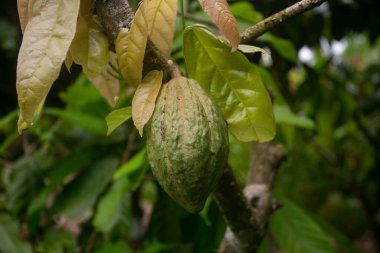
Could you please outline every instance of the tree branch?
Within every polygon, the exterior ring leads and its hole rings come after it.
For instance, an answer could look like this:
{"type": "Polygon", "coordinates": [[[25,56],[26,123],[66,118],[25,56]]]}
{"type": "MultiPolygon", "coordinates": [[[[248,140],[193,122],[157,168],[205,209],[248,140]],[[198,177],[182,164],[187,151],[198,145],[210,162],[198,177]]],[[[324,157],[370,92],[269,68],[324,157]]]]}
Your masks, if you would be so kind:
{"type": "Polygon", "coordinates": [[[266,143],[252,143],[252,147],[250,157],[250,168],[247,185],[244,190],[244,196],[234,177],[230,168],[226,168],[218,187],[214,192],[214,196],[229,226],[225,234],[225,236],[219,249],[219,253],[249,253],[256,252],[262,240],[265,235],[268,222],[270,216],[277,207],[276,202],[272,199],[271,190],[274,178],[277,171],[286,157],[284,148],[280,145],[272,142],[266,143]]]}
{"type": "Polygon", "coordinates": [[[307,11],[320,5],[328,0],[302,0],[291,6],[273,15],[250,27],[243,31],[240,35],[241,39],[241,43],[248,44],[258,37],[271,30],[278,25],[291,17],[292,17],[307,11]]]}

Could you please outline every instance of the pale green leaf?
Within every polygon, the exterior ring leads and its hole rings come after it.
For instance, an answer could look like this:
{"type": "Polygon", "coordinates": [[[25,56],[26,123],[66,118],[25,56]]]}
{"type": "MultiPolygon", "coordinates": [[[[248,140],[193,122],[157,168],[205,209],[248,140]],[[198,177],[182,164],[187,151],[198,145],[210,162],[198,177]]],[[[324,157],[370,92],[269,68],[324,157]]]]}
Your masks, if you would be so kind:
{"type": "Polygon", "coordinates": [[[274,112],[275,118],[277,123],[282,123],[308,129],[312,129],[316,128],[314,122],[310,119],[304,116],[297,115],[291,111],[289,107],[284,105],[274,105],[274,112]]]}
{"type": "Polygon", "coordinates": [[[97,208],[93,222],[94,226],[100,231],[104,233],[109,233],[120,220],[123,215],[123,206],[128,199],[125,198],[130,196],[126,194],[127,186],[128,181],[124,178],[119,178],[121,179],[115,181],[112,186],[104,196],[100,200],[97,206],[97,208]]]}
{"type": "Polygon", "coordinates": [[[9,253],[32,253],[32,250],[31,245],[26,242],[22,241],[19,236],[19,228],[17,222],[13,220],[12,219],[9,215],[4,213],[0,213],[0,252],[9,253]]]}
{"type": "Polygon", "coordinates": [[[144,125],[148,122],[152,115],[155,107],[155,102],[160,90],[162,82],[163,72],[159,71],[153,70],[146,75],[143,80],[141,84],[138,86],[132,101],[132,117],[133,121],[141,136],[143,135],[143,129],[144,125]]]}
{"type": "Polygon", "coordinates": [[[108,128],[107,135],[109,135],[118,127],[130,118],[131,118],[132,112],[132,111],[131,107],[126,107],[118,109],[117,109],[113,111],[106,116],[106,121],[108,128]]]}
{"type": "Polygon", "coordinates": [[[26,123],[31,123],[36,110],[40,103],[47,95],[53,83],[58,76],[70,45],[75,33],[77,17],[79,9],[79,1],[75,0],[35,0],[29,15],[29,21],[24,32],[24,36],[18,57],[17,76],[16,86],[18,95],[18,100],[21,112],[21,116],[26,123]]]}
{"type": "Polygon", "coordinates": [[[257,140],[261,142],[272,140],[275,134],[275,126],[274,119],[270,97],[263,84],[260,76],[253,65],[249,62],[241,52],[236,52],[230,53],[230,47],[201,26],[194,26],[185,30],[184,39],[184,55],[188,72],[190,77],[198,81],[201,86],[207,91],[217,103],[222,110],[225,118],[229,124],[229,128],[234,136],[241,141],[250,141],[257,140]]]}
{"type": "MultiPolygon", "coordinates": [[[[136,13],[127,38],[127,45],[125,56],[119,61],[125,61],[124,68],[120,67],[121,72],[127,83],[136,87],[141,83],[142,77],[143,63],[145,52],[148,36],[148,22],[147,18],[148,0],[143,0],[140,5],[136,13]]],[[[118,53],[118,58],[123,56],[118,53]]]]}
{"type": "Polygon", "coordinates": [[[75,36],[71,44],[70,48],[71,56],[75,63],[82,66],[84,73],[90,77],[95,77],[103,72],[109,61],[109,45],[108,40],[105,34],[103,33],[102,28],[94,18],[90,15],[81,11],[81,13],[78,17],[78,22],[75,36]]]}
{"type": "Polygon", "coordinates": [[[146,151],[146,149],[142,149],[118,169],[114,175],[114,179],[118,180],[119,179],[123,177],[126,177],[129,189],[134,190],[139,186],[148,167],[148,159],[146,151]]]}
{"type": "Polygon", "coordinates": [[[225,36],[231,43],[232,51],[236,50],[239,44],[240,40],[240,36],[238,26],[235,18],[230,11],[229,6],[226,0],[199,0],[199,2],[205,12],[222,32],[225,36]]]}
{"type": "Polygon", "coordinates": [[[109,156],[97,161],[89,168],[70,182],[56,198],[53,208],[54,211],[59,214],[71,218],[78,217],[81,213],[91,208],[95,203],[98,196],[112,179],[112,176],[118,165],[118,158],[109,156]]]}
{"type": "Polygon", "coordinates": [[[244,53],[254,53],[259,52],[269,55],[271,54],[267,51],[259,47],[254,46],[250,45],[239,45],[238,48],[238,50],[244,53]]]}
{"type": "Polygon", "coordinates": [[[17,6],[19,17],[20,25],[22,33],[23,32],[24,32],[26,26],[28,22],[28,10],[29,0],[17,0],[17,6]]]}
{"type": "Polygon", "coordinates": [[[177,13],[177,0],[150,0],[147,15],[149,31],[149,37],[154,44],[162,54],[165,58],[169,58],[171,52],[175,28],[175,24],[177,13]]]}
{"type": "Polygon", "coordinates": [[[303,210],[289,201],[284,201],[284,206],[280,210],[276,211],[270,223],[270,228],[274,238],[284,253],[303,253],[307,252],[320,253],[335,253],[327,235],[317,223],[309,217],[309,215],[303,210]]]}

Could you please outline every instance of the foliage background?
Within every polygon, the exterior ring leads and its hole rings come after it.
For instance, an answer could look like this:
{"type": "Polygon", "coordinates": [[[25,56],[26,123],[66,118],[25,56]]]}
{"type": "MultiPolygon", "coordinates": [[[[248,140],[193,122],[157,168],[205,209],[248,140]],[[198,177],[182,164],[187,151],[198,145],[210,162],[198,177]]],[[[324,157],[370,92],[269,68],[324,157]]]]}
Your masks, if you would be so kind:
{"type": "MultiPolygon", "coordinates": [[[[200,215],[190,215],[173,202],[159,187],[150,173],[144,148],[144,139],[140,139],[129,121],[109,137],[105,136],[106,131],[105,116],[112,110],[76,66],[70,76],[65,67],[49,94],[44,111],[39,122],[25,135],[19,136],[16,129],[17,113],[17,100],[15,90],[16,59],[21,38],[15,1],[1,1],[0,26],[0,164],[1,171],[0,194],[0,252],[132,252],[138,249],[142,252],[214,252],[223,236],[225,224],[214,202],[210,199],[206,208],[200,215]]],[[[271,219],[270,232],[261,248],[261,252],[377,252],[380,239],[379,189],[380,177],[380,49],[378,12],[380,5],[377,0],[355,1],[342,1],[336,0],[298,17],[291,19],[257,40],[256,45],[271,51],[271,58],[258,54],[248,55],[250,60],[263,66],[261,73],[265,84],[270,87],[275,97],[274,108],[278,125],[276,141],[285,145],[289,159],[280,169],[275,182],[275,193],[284,205],[271,219]]],[[[288,6],[295,1],[250,1],[230,1],[231,8],[242,29],[288,6]]],[[[249,145],[232,139],[230,161],[239,180],[243,185],[248,167],[249,145]]],[[[194,0],[187,3],[188,24],[196,23],[193,18],[208,23],[207,19],[194,0]]],[[[181,29],[178,22],[172,57],[183,65],[181,29]]]]}

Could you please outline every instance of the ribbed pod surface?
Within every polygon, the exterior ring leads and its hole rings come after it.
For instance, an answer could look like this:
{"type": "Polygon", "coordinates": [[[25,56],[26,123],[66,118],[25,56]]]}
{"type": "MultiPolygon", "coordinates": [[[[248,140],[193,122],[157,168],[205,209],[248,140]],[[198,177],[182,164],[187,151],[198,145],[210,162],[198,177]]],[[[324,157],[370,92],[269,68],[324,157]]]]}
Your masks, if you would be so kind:
{"type": "Polygon", "coordinates": [[[203,207],[208,195],[214,190],[226,165],[228,156],[228,136],[226,124],[219,109],[202,89],[195,80],[178,77],[163,86],[157,101],[155,111],[148,126],[147,146],[149,158],[154,175],[168,194],[187,210],[194,213],[199,212],[203,207]]]}

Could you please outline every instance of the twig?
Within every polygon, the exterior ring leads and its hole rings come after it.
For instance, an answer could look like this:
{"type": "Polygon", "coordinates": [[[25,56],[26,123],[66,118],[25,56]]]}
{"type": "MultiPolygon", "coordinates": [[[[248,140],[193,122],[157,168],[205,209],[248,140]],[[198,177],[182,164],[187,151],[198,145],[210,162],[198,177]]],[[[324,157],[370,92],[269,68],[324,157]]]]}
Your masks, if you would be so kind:
{"type": "Polygon", "coordinates": [[[278,25],[288,19],[318,6],[327,1],[328,0],[302,0],[291,6],[281,11],[280,11],[273,15],[250,27],[243,31],[240,35],[241,39],[241,43],[248,44],[258,37],[271,30],[278,25]]]}

